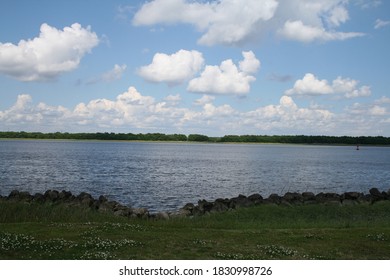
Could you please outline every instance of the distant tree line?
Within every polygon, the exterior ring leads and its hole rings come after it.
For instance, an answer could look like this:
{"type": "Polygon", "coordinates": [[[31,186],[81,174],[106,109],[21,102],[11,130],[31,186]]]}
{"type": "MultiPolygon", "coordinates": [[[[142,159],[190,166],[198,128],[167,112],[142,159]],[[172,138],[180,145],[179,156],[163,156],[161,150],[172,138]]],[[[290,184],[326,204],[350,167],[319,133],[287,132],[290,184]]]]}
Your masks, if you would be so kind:
{"type": "Polygon", "coordinates": [[[183,134],[173,134],[151,133],[144,134],[122,133],[109,133],[107,132],[103,133],[99,132],[95,133],[76,133],[58,132],[52,133],[30,132],[26,132],[23,131],[19,132],[0,132],[0,138],[10,138],[41,139],[62,139],[85,140],[116,140],[139,141],[187,141],[187,136],[183,134]]]}
{"type": "Polygon", "coordinates": [[[137,141],[178,141],[183,142],[187,141],[198,142],[235,143],[275,143],[298,144],[335,144],[358,145],[390,145],[390,137],[376,136],[361,136],[357,137],[349,136],[318,136],[296,135],[228,135],[221,137],[211,137],[200,134],[189,134],[191,135],[177,134],[149,133],[145,134],[121,133],[110,133],[106,132],[88,133],[77,133],[57,132],[53,133],[27,132],[22,131],[18,132],[7,131],[9,132],[0,132],[0,138],[31,139],[63,139],[86,140],[114,140],[137,141]]]}
{"type": "Polygon", "coordinates": [[[298,144],[337,144],[360,145],[390,145],[390,137],[376,136],[360,136],[356,137],[350,136],[318,136],[296,135],[275,135],[271,136],[265,135],[227,135],[220,138],[218,142],[226,142],[249,143],[275,143],[298,144]]]}

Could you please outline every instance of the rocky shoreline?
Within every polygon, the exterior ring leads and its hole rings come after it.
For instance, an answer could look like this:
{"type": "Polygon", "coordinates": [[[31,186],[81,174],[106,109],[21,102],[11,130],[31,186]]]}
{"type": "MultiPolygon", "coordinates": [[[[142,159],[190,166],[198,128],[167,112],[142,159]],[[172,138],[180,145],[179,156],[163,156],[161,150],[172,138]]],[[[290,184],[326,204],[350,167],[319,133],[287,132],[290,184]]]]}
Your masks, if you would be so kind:
{"type": "Polygon", "coordinates": [[[382,192],[375,188],[371,188],[368,194],[357,192],[346,192],[342,194],[332,193],[322,193],[315,194],[311,192],[298,193],[294,192],[288,192],[282,196],[275,194],[271,194],[268,198],[264,198],[259,194],[253,194],[249,196],[240,195],[236,197],[228,199],[217,199],[213,201],[199,200],[197,204],[188,203],[177,211],[173,212],[166,212],[150,213],[148,209],[144,208],[135,208],[126,206],[114,201],[109,201],[105,196],[101,196],[97,199],[93,198],[91,194],[83,192],[76,196],[68,191],[47,190],[44,194],[38,193],[33,195],[28,192],[22,191],[14,190],[7,196],[0,196],[0,202],[5,201],[29,203],[47,203],[62,204],[94,209],[100,212],[112,213],[118,216],[122,216],[130,218],[153,219],[161,219],[166,220],[177,217],[187,217],[207,215],[211,213],[231,211],[231,210],[265,204],[272,204],[282,206],[288,206],[314,204],[336,205],[340,206],[360,204],[364,203],[369,204],[384,200],[390,200],[390,189],[386,192],[382,192]]]}

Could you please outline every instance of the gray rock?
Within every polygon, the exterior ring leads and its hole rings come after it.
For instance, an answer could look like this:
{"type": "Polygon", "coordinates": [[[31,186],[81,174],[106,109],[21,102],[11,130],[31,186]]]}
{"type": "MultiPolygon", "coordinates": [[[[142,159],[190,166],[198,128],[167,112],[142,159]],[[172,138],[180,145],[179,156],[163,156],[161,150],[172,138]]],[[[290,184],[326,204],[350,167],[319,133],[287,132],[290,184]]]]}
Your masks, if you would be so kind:
{"type": "Polygon", "coordinates": [[[104,202],[99,205],[98,211],[102,212],[113,211],[114,211],[114,209],[117,204],[117,202],[113,201],[106,201],[108,202],[104,202]]]}
{"type": "Polygon", "coordinates": [[[341,197],[342,200],[357,200],[364,194],[362,194],[358,192],[348,192],[344,193],[341,197]]]}
{"type": "Polygon", "coordinates": [[[277,194],[271,194],[267,199],[270,203],[279,204],[281,203],[282,198],[277,194]]]}
{"type": "Polygon", "coordinates": [[[224,212],[228,211],[229,207],[228,208],[229,202],[229,200],[219,199],[217,199],[213,204],[213,206],[210,211],[211,212],[224,212]]]}
{"type": "Polygon", "coordinates": [[[94,203],[94,199],[90,197],[85,197],[80,201],[80,205],[86,207],[91,207],[94,203]]]}
{"type": "Polygon", "coordinates": [[[302,196],[303,201],[311,201],[315,200],[315,194],[311,192],[304,192],[303,191],[302,196]]]}
{"type": "Polygon", "coordinates": [[[156,219],[163,220],[169,220],[170,218],[169,214],[166,212],[158,212],[156,215],[156,219]]]}
{"type": "Polygon", "coordinates": [[[59,196],[59,192],[56,190],[49,190],[45,192],[44,196],[47,202],[48,201],[54,202],[58,200],[59,196]]]}
{"type": "Polygon", "coordinates": [[[61,191],[58,195],[58,199],[62,201],[68,202],[73,200],[75,198],[72,194],[71,192],[63,190],[64,191],[61,191]]]}
{"type": "Polygon", "coordinates": [[[303,196],[299,193],[294,192],[288,192],[281,198],[285,201],[291,204],[302,204],[303,200],[303,196]]]}
{"type": "Polygon", "coordinates": [[[371,188],[369,191],[371,196],[371,200],[373,204],[374,202],[387,199],[387,193],[383,192],[381,192],[376,188],[371,188]]]}
{"type": "Polygon", "coordinates": [[[231,199],[229,203],[229,208],[234,209],[249,207],[254,205],[254,202],[249,199],[245,196],[243,195],[238,195],[240,196],[231,199]]]}
{"type": "Polygon", "coordinates": [[[107,202],[108,200],[105,196],[101,195],[101,197],[100,195],[98,201],[101,203],[107,202]]]}
{"type": "Polygon", "coordinates": [[[25,191],[24,192],[20,192],[19,195],[19,201],[28,202],[32,201],[33,200],[33,196],[29,194],[31,193],[25,191]]]}
{"type": "Polygon", "coordinates": [[[144,208],[133,208],[132,211],[132,215],[134,215],[139,218],[147,218],[149,215],[149,213],[148,209],[144,208]]]}
{"type": "Polygon", "coordinates": [[[259,194],[253,194],[249,196],[248,195],[248,199],[254,203],[255,205],[263,203],[263,197],[259,194]]]}
{"type": "Polygon", "coordinates": [[[200,216],[205,214],[206,213],[202,210],[201,210],[199,206],[195,206],[193,209],[192,214],[194,216],[200,216]]]}
{"type": "Polygon", "coordinates": [[[18,200],[19,198],[19,191],[17,190],[12,190],[8,196],[7,199],[10,200],[18,200]]]}
{"type": "Polygon", "coordinates": [[[211,202],[209,202],[205,200],[199,200],[198,203],[198,207],[200,211],[204,213],[209,212],[210,212],[213,207],[213,203],[211,202]]]}
{"type": "Polygon", "coordinates": [[[339,194],[333,193],[320,193],[316,195],[316,201],[319,203],[323,203],[335,201],[333,202],[341,202],[341,198],[339,194]]]}

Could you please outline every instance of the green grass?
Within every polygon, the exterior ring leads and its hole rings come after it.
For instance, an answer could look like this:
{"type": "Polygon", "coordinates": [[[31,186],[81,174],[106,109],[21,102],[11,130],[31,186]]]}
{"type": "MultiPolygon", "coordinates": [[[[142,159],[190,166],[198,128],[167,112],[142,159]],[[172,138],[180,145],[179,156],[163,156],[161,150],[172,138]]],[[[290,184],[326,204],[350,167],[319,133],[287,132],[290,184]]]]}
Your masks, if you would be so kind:
{"type": "Polygon", "coordinates": [[[0,259],[390,259],[390,202],[386,201],[372,205],[364,204],[351,206],[311,205],[290,207],[266,205],[199,217],[171,219],[167,221],[159,220],[131,220],[73,206],[46,204],[31,204],[2,201],[0,205],[0,259]]]}

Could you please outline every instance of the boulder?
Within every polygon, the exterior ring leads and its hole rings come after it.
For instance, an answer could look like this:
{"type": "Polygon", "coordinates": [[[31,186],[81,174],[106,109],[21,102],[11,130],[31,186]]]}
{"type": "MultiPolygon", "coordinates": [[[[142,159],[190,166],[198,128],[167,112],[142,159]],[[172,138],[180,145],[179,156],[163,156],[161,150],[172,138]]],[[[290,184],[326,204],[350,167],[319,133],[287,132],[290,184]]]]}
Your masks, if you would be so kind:
{"type": "Polygon", "coordinates": [[[101,203],[107,202],[108,200],[105,196],[101,195],[100,194],[98,201],[101,203]]]}
{"type": "Polygon", "coordinates": [[[278,194],[271,194],[267,199],[268,202],[276,204],[280,204],[282,199],[278,194]]]}
{"type": "Polygon", "coordinates": [[[214,206],[212,202],[209,202],[203,199],[204,200],[199,200],[198,203],[198,207],[200,211],[204,213],[209,212],[210,212],[213,207],[214,206]]]}
{"type": "Polygon", "coordinates": [[[263,198],[260,194],[256,193],[257,194],[253,194],[249,196],[248,195],[248,199],[254,203],[255,205],[263,203],[263,198]]]}
{"type": "Polygon", "coordinates": [[[224,212],[228,211],[229,207],[228,208],[229,202],[229,200],[227,199],[217,199],[213,204],[213,206],[210,211],[211,212],[224,212]]]}
{"type": "Polygon", "coordinates": [[[301,204],[303,202],[303,198],[301,194],[296,192],[287,192],[282,198],[284,201],[290,204],[301,204]]]}
{"type": "Polygon", "coordinates": [[[104,202],[100,204],[99,205],[98,211],[104,212],[109,211],[114,211],[115,206],[118,204],[116,201],[106,201],[108,202],[104,202]]]}
{"type": "Polygon", "coordinates": [[[189,211],[191,214],[195,206],[193,203],[187,203],[184,207],[179,210],[188,211],[189,211]]]}
{"type": "Polygon", "coordinates": [[[92,199],[93,199],[92,195],[90,194],[85,192],[81,192],[76,198],[80,201],[81,201],[87,198],[92,199]]]}
{"type": "Polygon", "coordinates": [[[362,195],[363,197],[363,194],[358,192],[347,192],[342,195],[341,194],[341,199],[344,200],[358,200],[362,195]]]}
{"type": "Polygon", "coordinates": [[[24,191],[25,192],[19,192],[19,201],[28,202],[29,202],[33,200],[33,196],[28,192],[24,191]]]}
{"type": "Polygon", "coordinates": [[[234,209],[242,208],[245,207],[249,207],[254,205],[254,202],[249,199],[245,196],[240,194],[239,196],[234,198],[230,199],[229,206],[229,208],[234,209]]]}
{"type": "Polygon", "coordinates": [[[132,210],[132,214],[131,214],[134,218],[134,216],[140,218],[147,218],[149,217],[149,213],[148,209],[144,208],[133,208],[132,210]]]}
{"type": "Polygon", "coordinates": [[[341,198],[339,194],[333,193],[322,193],[322,192],[316,195],[316,201],[319,203],[336,202],[341,202],[341,198]]]}
{"type": "Polygon", "coordinates": [[[374,203],[374,202],[387,199],[387,193],[385,192],[381,192],[376,188],[372,188],[369,190],[371,197],[371,202],[374,203]]]}
{"type": "Polygon", "coordinates": [[[303,192],[302,194],[302,198],[304,202],[309,201],[315,201],[316,197],[314,193],[312,192],[303,192]]]}
{"type": "Polygon", "coordinates": [[[8,196],[7,199],[10,200],[19,200],[19,191],[17,190],[12,190],[8,196]]]}
{"type": "Polygon", "coordinates": [[[179,217],[183,217],[190,216],[193,214],[193,209],[194,209],[193,207],[191,211],[184,208],[180,209],[179,210],[179,211],[175,213],[171,214],[172,215],[179,217]]]}
{"type": "Polygon", "coordinates": [[[94,204],[95,200],[93,198],[89,197],[85,197],[80,201],[80,205],[86,207],[90,207],[94,204]]]}
{"type": "Polygon", "coordinates": [[[169,220],[170,218],[168,213],[166,212],[158,212],[155,217],[157,218],[155,219],[162,220],[169,220]]]}
{"type": "Polygon", "coordinates": [[[43,194],[39,193],[35,193],[33,197],[33,200],[34,202],[43,203],[45,202],[45,198],[43,194]]]}
{"type": "Polygon", "coordinates": [[[192,215],[195,216],[200,216],[205,214],[206,213],[202,211],[198,205],[194,207],[192,211],[192,215]]]}
{"type": "Polygon", "coordinates": [[[118,216],[129,217],[131,216],[133,212],[132,211],[130,208],[122,208],[124,209],[119,209],[114,211],[114,215],[118,216]]]}
{"type": "Polygon", "coordinates": [[[58,200],[59,196],[59,192],[56,190],[47,190],[44,194],[45,200],[48,201],[54,202],[58,200]]]}
{"type": "Polygon", "coordinates": [[[65,190],[61,191],[58,195],[58,200],[65,202],[69,202],[73,200],[75,198],[70,191],[66,191],[65,190]]]}

